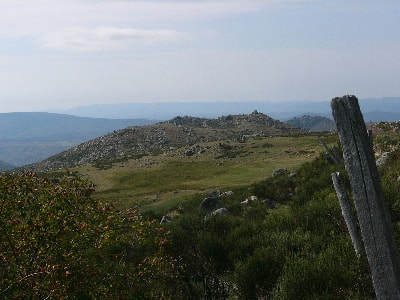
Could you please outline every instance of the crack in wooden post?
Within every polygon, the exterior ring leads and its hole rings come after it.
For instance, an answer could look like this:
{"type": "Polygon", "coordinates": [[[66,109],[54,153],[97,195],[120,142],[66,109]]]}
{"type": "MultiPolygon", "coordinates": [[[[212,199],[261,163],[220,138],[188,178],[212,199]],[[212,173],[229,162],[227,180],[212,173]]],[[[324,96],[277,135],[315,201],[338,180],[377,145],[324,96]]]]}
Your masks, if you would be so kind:
{"type": "Polygon", "coordinates": [[[331,104],[333,116],[337,127],[342,148],[344,161],[350,180],[358,220],[370,269],[375,292],[377,299],[400,299],[400,262],[398,249],[394,237],[390,216],[384,198],[380,180],[373,153],[371,144],[360,109],[357,98],[353,96],[344,96],[332,100],[331,104]]]}

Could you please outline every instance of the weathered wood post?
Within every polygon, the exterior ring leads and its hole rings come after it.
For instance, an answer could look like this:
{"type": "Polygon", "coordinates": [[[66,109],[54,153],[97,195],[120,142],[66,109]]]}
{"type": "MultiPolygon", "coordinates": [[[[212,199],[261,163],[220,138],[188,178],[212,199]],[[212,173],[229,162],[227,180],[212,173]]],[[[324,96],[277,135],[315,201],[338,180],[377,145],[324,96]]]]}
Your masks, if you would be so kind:
{"type": "Polygon", "coordinates": [[[331,174],[333,183],[339,202],[342,212],[344,218],[357,256],[366,256],[364,246],[362,240],[360,229],[350,201],[348,197],[339,173],[340,172],[336,172],[331,174]]]}
{"type": "Polygon", "coordinates": [[[349,175],[358,221],[361,230],[364,246],[371,272],[372,279],[377,299],[400,299],[400,262],[398,249],[394,237],[390,216],[385,202],[372,148],[356,96],[344,96],[332,99],[331,106],[334,119],[337,127],[342,148],[345,165],[349,175]]]}

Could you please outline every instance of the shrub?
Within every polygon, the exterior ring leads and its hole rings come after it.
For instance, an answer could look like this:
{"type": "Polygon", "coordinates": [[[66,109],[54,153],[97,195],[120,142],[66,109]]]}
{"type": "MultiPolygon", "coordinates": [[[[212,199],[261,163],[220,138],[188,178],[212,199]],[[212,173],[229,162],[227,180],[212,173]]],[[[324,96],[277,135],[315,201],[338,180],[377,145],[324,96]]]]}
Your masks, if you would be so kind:
{"type": "Polygon", "coordinates": [[[239,263],[236,267],[236,280],[238,288],[238,293],[241,299],[258,299],[267,298],[271,293],[281,272],[284,262],[284,256],[270,247],[260,247],[247,260],[242,263],[239,263]]]}
{"type": "Polygon", "coordinates": [[[346,239],[339,238],[333,243],[328,244],[324,250],[317,254],[304,252],[289,259],[286,263],[277,285],[273,292],[273,299],[373,299],[374,294],[369,282],[368,273],[363,262],[357,259],[351,246],[346,239]]]}
{"type": "Polygon", "coordinates": [[[91,197],[93,189],[90,183],[83,179],[75,176],[68,176],[61,179],[59,183],[55,183],[45,178],[40,178],[31,173],[22,175],[0,174],[0,297],[4,299],[93,298],[131,298],[135,295],[142,299],[153,298],[162,295],[167,297],[177,293],[176,288],[180,271],[179,262],[164,254],[163,250],[168,241],[168,233],[154,223],[141,220],[136,211],[130,211],[123,214],[114,210],[113,205],[96,200],[91,197]],[[148,285],[153,285],[157,289],[150,289],[148,285]]]}

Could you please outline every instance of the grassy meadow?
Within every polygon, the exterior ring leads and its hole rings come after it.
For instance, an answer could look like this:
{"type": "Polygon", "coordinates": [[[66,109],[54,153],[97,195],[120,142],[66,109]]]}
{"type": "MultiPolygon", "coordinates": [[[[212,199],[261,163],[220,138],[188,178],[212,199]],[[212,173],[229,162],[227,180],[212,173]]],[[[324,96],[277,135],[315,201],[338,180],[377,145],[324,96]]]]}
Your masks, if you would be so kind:
{"type": "MultiPolygon", "coordinates": [[[[298,167],[305,162],[310,161],[324,150],[316,135],[301,135],[297,136],[275,137],[251,137],[244,143],[230,141],[206,143],[199,144],[202,151],[193,155],[185,155],[187,147],[175,149],[156,155],[150,155],[124,162],[114,163],[111,168],[101,170],[92,165],[79,166],[73,170],[83,175],[96,185],[96,191],[95,196],[115,203],[121,209],[137,206],[143,211],[151,209],[160,212],[168,211],[174,207],[187,196],[199,193],[205,193],[218,189],[226,191],[258,182],[271,176],[274,169],[285,168],[290,172],[295,172],[298,167]]],[[[321,137],[329,145],[333,145],[338,140],[336,135],[327,134],[321,137]]]]}

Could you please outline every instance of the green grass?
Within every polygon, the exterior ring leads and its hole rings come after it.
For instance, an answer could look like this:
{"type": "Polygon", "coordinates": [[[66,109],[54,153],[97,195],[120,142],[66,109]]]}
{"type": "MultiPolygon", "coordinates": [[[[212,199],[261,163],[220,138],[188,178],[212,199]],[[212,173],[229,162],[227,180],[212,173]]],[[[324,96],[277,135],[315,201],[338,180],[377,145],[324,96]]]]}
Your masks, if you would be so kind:
{"type": "MultiPolygon", "coordinates": [[[[307,135],[294,137],[271,137],[249,139],[246,143],[227,142],[231,147],[222,147],[217,143],[211,143],[202,145],[208,149],[202,154],[195,156],[178,155],[185,149],[178,149],[165,155],[150,156],[115,164],[112,168],[105,170],[99,170],[92,166],[85,166],[77,168],[78,172],[86,176],[97,185],[96,197],[115,202],[121,209],[137,205],[143,210],[167,211],[175,207],[190,195],[209,192],[216,189],[227,190],[243,187],[263,180],[271,176],[273,170],[277,168],[286,168],[290,172],[295,172],[298,167],[305,162],[311,160],[324,150],[314,135],[307,135]]],[[[336,135],[325,135],[324,139],[329,145],[337,141],[336,135]]]]}

